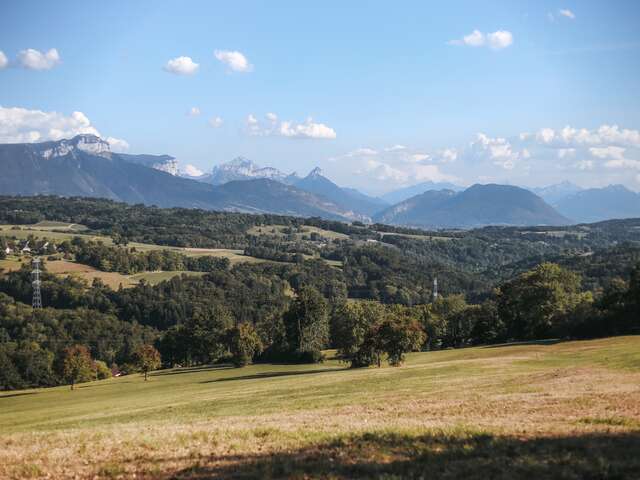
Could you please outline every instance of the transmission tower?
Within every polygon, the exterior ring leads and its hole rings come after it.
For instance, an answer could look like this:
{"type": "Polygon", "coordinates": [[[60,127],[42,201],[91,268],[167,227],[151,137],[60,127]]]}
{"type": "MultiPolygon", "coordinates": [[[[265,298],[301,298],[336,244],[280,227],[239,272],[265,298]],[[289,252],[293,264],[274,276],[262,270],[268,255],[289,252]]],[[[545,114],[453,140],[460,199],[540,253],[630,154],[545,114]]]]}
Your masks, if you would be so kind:
{"type": "Polygon", "coordinates": [[[41,286],[40,273],[40,257],[35,257],[32,262],[33,269],[31,275],[32,273],[32,284],[33,290],[32,307],[35,309],[42,308],[41,286]]]}
{"type": "Polygon", "coordinates": [[[437,300],[438,296],[438,286],[437,277],[435,277],[433,283],[433,300],[434,302],[437,300]]]}

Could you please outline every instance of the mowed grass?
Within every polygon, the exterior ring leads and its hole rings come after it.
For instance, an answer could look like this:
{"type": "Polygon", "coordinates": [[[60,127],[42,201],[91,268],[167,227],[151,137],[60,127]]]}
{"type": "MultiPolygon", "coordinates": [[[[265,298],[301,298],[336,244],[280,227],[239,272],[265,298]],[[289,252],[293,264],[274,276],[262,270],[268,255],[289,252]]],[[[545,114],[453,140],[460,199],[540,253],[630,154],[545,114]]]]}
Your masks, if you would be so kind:
{"type": "Polygon", "coordinates": [[[46,261],[46,269],[51,273],[61,276],[67,276],[69,275],[86,280],[90,284],[97,278],[113,289],[118,289],[121,284],[123,288],[133,287],[143,280],[152,285],[155,285],[163,281],[168,280],[176,276],[184,274],[192,276],[202,276],[205,272],[179,271],[164,271],[146,272],[130,275],[126,275],[116,272],[105,272],[98,270],[93,267],[65,260],[46,261]]]}
{"type": "Polygon", "coordinates": [[[240,369],[223,366],[197,367],[154,372],[147,383],[138,375],[79,385],[74,392],[65,387],[0,393],[0,478],[178,478],[638,478],[640,471],[640,423],[640,337],[621,337],[589,341],[519,344],[411,354],[404,366],[352,370],[334,359],[319,365],[255,365],[240,369]]]}

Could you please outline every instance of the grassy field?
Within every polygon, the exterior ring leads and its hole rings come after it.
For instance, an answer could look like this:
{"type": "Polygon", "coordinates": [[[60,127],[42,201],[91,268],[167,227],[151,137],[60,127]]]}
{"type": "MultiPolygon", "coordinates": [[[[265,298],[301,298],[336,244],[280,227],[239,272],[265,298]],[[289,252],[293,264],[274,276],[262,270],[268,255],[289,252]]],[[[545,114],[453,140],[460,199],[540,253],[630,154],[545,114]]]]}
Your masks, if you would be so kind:
{"type": "MultiPolygon", "coordinates": [[[[348,235],[341,233],[323,229],[312,226],[302,226],[300,231],[294,231],[294,233],[296,240],[301,240],[304,236],[308,236],[312,233],[316,233],[325,240],[341,239],[345,239],[349,238],[348,235]]],[[[283,238],[287,236],[285,230],[289,227],[280,225],[263,225],[261,226],[254,226],[247,231],[248,234],[255,235],[279,238],[283,238]]]]}
{"type": "Polygon", "coordinates": [[[94,278],[98,278],[113,289],[118,289],[121,284],[125,288],[135,286],[143,279],[149,283],[155,285],[165,280],[171,279],[175,276],[184,274],[197,276],[204,275],[204,272],[179,271],[168,271],[146,272],[130,275],[124,275],[117,272],[105,272],[98,270],[93,267],[64,260],[46,261],[46,267],[48,271],[57,275],[72,275],[83,279],[90,283],[92,282],[94,278]]]}
{"type": "Polygon", "coordinates": [[[66,388],[0,393],[0,478],[134,478],[300,478],[346,479],[351,478],[537,478],[640,478],[640,438],[640,337],[620,337],[593,341],[522,344],[411,354],[404,366],[353,370],[332,359],[320,365],[256,365],[240,369],[216,366],[155,372],[147,383],[138,375],[80,385],[74,392],[66,388]]]}

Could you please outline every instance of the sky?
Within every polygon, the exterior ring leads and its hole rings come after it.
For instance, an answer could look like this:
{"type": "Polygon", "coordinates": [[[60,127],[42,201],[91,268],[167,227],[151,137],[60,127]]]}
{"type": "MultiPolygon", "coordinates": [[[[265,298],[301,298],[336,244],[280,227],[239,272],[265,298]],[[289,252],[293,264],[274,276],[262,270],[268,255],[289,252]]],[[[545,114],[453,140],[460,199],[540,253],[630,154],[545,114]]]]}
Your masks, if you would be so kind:
{"type": "Polygon", "coordinates": [[[586,188],[620,183],[640,192],[640,1],[374,1],[233,1],[139,1],[113,0],[106,2],[7,0],[0,3],[0,143],[33,142],[70,137],[78,133],[96,133],[109,141],[114,151],[175,155],[184,171],[198,174],[239,156],[303,176],[317,165],[336,183],[376,195],[423,181],[474,183],[506,183],[534,187],[568,180],[586,188]]]}

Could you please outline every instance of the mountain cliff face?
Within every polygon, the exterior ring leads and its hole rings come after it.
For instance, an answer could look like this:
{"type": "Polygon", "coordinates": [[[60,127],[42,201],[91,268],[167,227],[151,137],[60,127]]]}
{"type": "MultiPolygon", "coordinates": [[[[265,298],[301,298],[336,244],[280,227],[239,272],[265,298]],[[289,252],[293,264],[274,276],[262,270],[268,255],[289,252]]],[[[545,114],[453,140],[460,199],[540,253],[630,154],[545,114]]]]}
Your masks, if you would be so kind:
{"type": "Polygon", "coordinates": [[[252,161],[243,157],[238,157],[231,161],[217,166],[212,169],[211,173],[203,175],[199,180],[215,185],[221,185],[233,181],[257,179],[262,178],[284,182],[288,175],[272,167],[261,167],[252,161]]]}
{"type": "Polygon", "coordinates": [[[587,223],[616,218],[618,219],[640,217],[640,194],[634,192],[621,185],[611,185],[603,188],[595,188],[583,190],[567,196],[557,202],[556,207],[560,213],[582,223],[587,223]]]}
{"type": "Polygon", "coordinates": [[[469,228],[490,225],[564,225],[570,222],[539,197],[527,190],[517,187],[491,184],[489,185],[474,185],[463,192],[457,193],[451,190],[429,191],[393,206],[374,217],[375,221],[386,223],[408,225],[431,228],[443,227],[452,228],[469,228]]]}
{"type": "Polygon", "coordinates": [[[156,169],[157,170],[165,172],[175,176],[179,174],[178,162],[174,157],[167,155],[153,155],[143,154],[135,155],[118,153],[118,156],[127,162],[134,163],[156,169]]]}

